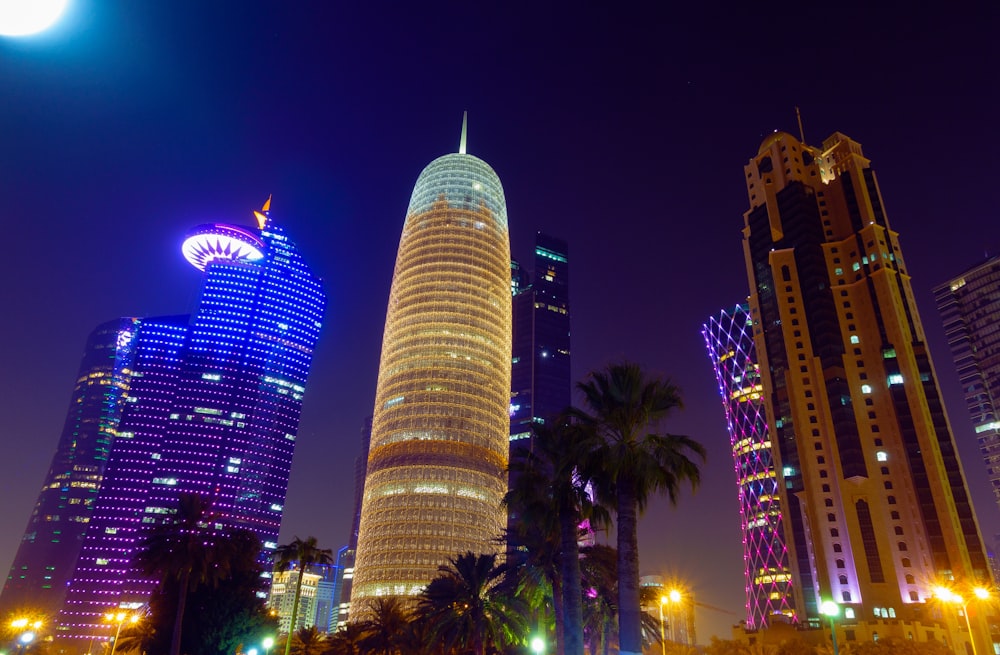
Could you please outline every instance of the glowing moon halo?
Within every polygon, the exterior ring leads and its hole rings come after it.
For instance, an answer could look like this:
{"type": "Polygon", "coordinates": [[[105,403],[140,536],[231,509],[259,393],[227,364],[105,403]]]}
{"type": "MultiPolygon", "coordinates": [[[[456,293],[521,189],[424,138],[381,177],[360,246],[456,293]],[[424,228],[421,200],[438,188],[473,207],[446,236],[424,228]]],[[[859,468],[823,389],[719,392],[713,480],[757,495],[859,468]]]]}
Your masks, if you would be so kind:
{"type": "Polygon", "coordinates": [[[38,33],[50,27],[62,14],[68,4],[68,0],[0,0],[0,36],[25,36],[38,33]]]}

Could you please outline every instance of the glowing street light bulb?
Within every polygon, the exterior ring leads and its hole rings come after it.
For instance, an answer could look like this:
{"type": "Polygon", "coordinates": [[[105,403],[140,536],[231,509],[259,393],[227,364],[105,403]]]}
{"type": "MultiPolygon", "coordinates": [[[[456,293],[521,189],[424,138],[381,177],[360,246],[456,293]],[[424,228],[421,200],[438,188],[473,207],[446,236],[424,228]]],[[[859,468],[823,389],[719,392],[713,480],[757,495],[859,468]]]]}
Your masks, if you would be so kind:
{"type": "Polygon", "coordinates": [[[543,637],[536,636],[531,639],[530,647],[533,653],[539,655],[545,651],[545,643],[543,637]]]}
{"type": "Polygon", "coordinates": [[[675,603],[680,602],[681,598],[681,592],[675,589],[669,592],[669,600],[675,603]]]}
{"type": "Polygon", "coordinates": [[[972,590],[974,594],[979,600],[984,600],[990,597],[990,592],[986,589],[981,587],[977,587],[972,590]]]}

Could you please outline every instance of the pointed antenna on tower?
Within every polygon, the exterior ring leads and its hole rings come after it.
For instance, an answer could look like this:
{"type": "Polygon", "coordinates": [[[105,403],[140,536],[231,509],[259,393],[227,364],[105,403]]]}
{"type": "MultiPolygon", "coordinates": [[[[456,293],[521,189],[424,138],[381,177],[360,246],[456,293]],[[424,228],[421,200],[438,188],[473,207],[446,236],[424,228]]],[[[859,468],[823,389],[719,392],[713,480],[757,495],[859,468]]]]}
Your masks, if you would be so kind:
{"type": "Polygon", "coordinates": [[[796,106],[795,109],[799,130],[800,142],[804,144],[805,142],[804,131],[800,111],[798,106],[796,106]]]}
{"type": "Polygon", "coordinates": [[[259,229],[263,230],[267,223],[272,196],[269,194],[268,198],[265,202],[261,210],[259,211],[254,210],[253,213],[257,221],[259,229]]]}
{"type": "Polygon", "coordinates": [[[459,150],[459,154],[466,154],[467,144],[467,111],[463,111],[463,119],[461,133],[459,150]]]}

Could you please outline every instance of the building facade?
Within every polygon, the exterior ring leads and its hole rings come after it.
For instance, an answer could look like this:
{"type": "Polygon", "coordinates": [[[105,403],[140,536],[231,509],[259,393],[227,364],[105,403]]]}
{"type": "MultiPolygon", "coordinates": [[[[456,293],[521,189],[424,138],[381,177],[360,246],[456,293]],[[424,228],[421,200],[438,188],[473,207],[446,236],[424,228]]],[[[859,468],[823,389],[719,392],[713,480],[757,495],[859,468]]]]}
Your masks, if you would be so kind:
{"type": "Polygon", "coordinates": [[[123,318],[99,325],[88,337],[63,429],[52,462],[0,596],[0,615],[8,616],[21,611],[51,615],[57,613],[64,599],[66,586],[77,561],[122,413],[129,396],[130,374],[140,320],[132,318],[123,318]]]}
{"type": "Polygon", "coordinates": [[[1000,416],[996,413],[1000,407],[1000,300],[1000,257],[993,257],[934,289],[936,304],[944,325],[946,336],[965,396],[966,404],[996,503],[1000,507],[1000,416]]]}
{"type": "MultiPolygon", "coordinates": [[[[889,225],[874,171],[859,144],[836,132],[817,149],[783,132],[768,136],[744,169],[750,207],[744,215],[744,250],[750,288],[750,305],[771,443],[780,469],[792,581],[802,592],[801,621],[822,626],[821,601],[839,603],[844,629],[860,640],[892,635],[920,640],[944,639],[957,648],[969,637],[954,607],[931,601],[936,584],[949,585],[961,591],[990,579],[986,557],[934,371],[896,232],[889,225]]],[[[993,649],[981,611],[971,620],[978,653],[993,649]]]]}
{"type": "Polygon", "coordinates": [[[282,229],[270,219],[268,202],[254,227],[220,224],[198,226],[184,243],[183,252],[189,262],[204,273],[201,295],[195,315],[144,319],[137,336],[128,397],[88,530],[60,615],[57,636],[84,639],[107,634],[101,618],[110,608],[142,606],[155,586],[131,566],[137,547],[150,528],[169,520],[182,493],[196,493],[208,498],[212,518],[221,528],[247,528],[264,543],[263,560],[269,565],[277,541],[305,386],[326,303],[321,284],[282,229]]]}
{"type": "Polygon", "coordinates": [[[511,455],[516,456],[517,447],[523,445],[530,449],[531,424],[552,418],[571,405],[569,281],[568,246],[565,241],[537,232],[534,253],[534,271],[531,280],[516,262],[512,269],[513,308],[510,425],[511,455]]]}
{"type": "MultiPolygon", "coordinates": [[[[446,155],[432,161],[418,176],[406,215],[398,251],[385,324],[351,598],[352,609],[368,598],[379,596],[410,597],[420,592],[438,573],[438,567],[464,551],[495,552],[506,518],[501,504],[507,485],[511,342],[510,252],[504,192],[498,176],[487,163],[465,152],[464,141],[459,153],[446,155]]],[[[359,619],[357,611],[351,611],[351,622],[359,619]]]]}
{"type": "Polygon", "coordinates": [[[751,630],[766,628],[773,622],[797,623],[795,590],[788,560],[779,476],[769,436],[762,383],[753,340],[753,324],[748,305],[742,304],[709,319],[702,330],[722,398],[731,442],[741,515],[746,602],[746,627],[751,630]]]}

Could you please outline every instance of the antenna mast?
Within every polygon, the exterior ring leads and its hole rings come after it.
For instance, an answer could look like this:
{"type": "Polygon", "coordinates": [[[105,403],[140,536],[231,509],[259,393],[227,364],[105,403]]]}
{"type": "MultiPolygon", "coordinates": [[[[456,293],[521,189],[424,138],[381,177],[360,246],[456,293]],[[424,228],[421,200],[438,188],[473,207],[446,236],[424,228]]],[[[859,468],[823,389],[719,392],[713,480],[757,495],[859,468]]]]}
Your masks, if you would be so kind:
{"type": "Polygon", "coordinates": [[[466,154],[467,146],[467,111],[463,111],[463,118],[460,141],[459,154],[466,154]]]}

